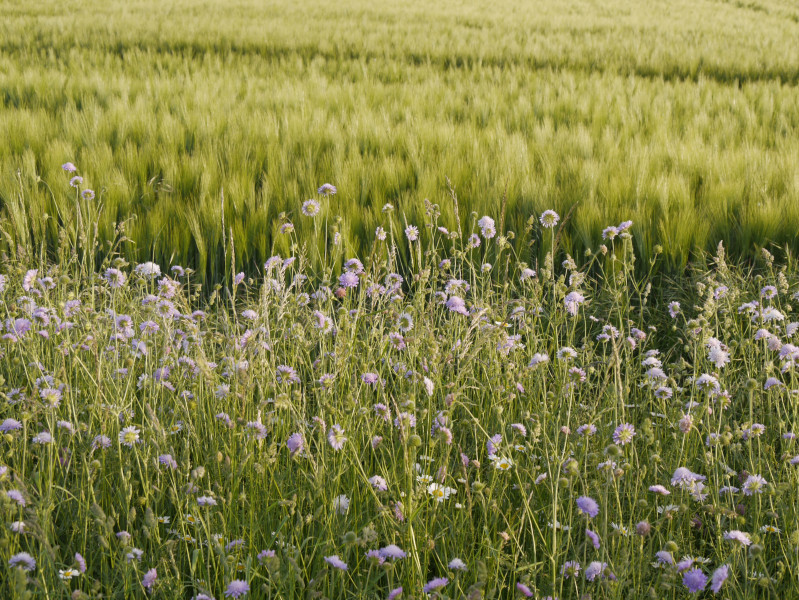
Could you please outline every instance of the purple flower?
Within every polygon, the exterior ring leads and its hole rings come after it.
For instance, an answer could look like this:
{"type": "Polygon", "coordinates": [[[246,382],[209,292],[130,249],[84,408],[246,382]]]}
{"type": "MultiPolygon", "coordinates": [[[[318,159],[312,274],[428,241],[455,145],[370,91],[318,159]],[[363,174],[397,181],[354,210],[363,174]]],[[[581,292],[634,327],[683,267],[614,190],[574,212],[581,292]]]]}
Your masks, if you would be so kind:
{"type": "Polygon", "coordinates": [[[172,469],[176,469],[178,465],[174,458],[169,454],[164,454],[157,457],[160,464],[170,467],[172,469]]]}
{"type": "Polygon", "coordinates": [[[95,197],[95,193],[93,190],[89,189],[84,189],[81,194],[84,199],[90,201],[94,199],[95,197]]]}
{"type": "Polygon", "coordinates": [[[742,531],[738,530],[732,530],[724,533],[724,539],[738,544],[745,547],[751,545],[751,540],[748,534],[742,531]]]}
{"type": "Polygon", "coordinates": [[[376,384],[379,380],[378,374],[370,372],[362,374],[361,378],[362,382],[368,385],[372,385],[376,384]]]}
{"type": "Polygon", "coordinates": [[[587,581],[592,582],[598,578],[602,578],[605,576],[603,574],[608,565],[607,563],[596,561],[592,561],[586,569],[584,574],[587,581]]]}
{"type": "Polygon", "coordinates": [[[551,210],[545,210],[541,215],[539,220],[542,226],[546,228],[554,228],[559,221],[560,217],[555,211],[551,210]]]}
{"type": "Polygon", "coordinates": [[[448,578],[442,577],[431,579],[424,587],[423,592],[428,593],[439,590],[448,584],[448,578]]]}
{"type": "Polygon", "coordinates": [[[585,302],[585,297],[578,292],[570,292],[564,299],[564,306],[568,313],[572,316],[576,316],[580,305],[585,302]]]}
{"type": "Polygon", "coordinates": [[[467,315],[469,314],[465,304],[464,300],[458,296],[451,296],[446,302],[446,306],[449,310],[463,315],[467,315]]]}
{"type": "Polygon", "coordinates": [[[403,592],[403,588],[401,587],[397,587],[399,588],[392,589],[387,597],[387,600],[395,600],[399,598],[402,594],[403,592]]]}
{"type": "Polygon", "coordinates": [[[682,579],[683,583],[688,589],[690,593],[698,593],[704,589],[708,580],[707,576],[698,568],[694,568],[684,573],[682,579]]]}
{"type": "Polygon", "coordinates": [[[347,564],[336,555],[328,556],[324,557],[324,559],[328,564],[337,569],[341,570],[346,571],[348,568],[347,564]]]}
{"type": "Polygon", "coordinates": [[[533,593],[528,586],[520,582],[516,582],[516,587],[517,591],[525,597],[533,597],[533,593]]]}
{"type": "Polygon", "coordinates": [[[357,274],[348,270],[339,277],[339,282],[342,287],[347,288],[356,288],[359,284],[360,280],[357,274]]]}
{"type": "Polygon", "coordinates": [[[560,573],[567,579],[570,577],[574,577],[576,578],[581,569],[580,564],[576,561],[566,561],[562,566],[560,573]]]}
{"type": "Polygon", "coordinates": [[[711,577],[711,589],[714,594],[718,594],[723,584],[729,576],[729,565],[723,565],[714,571],[711,577]]]}
{"type": "Polygon", "coordinates": [[[406,558],[407,554],[401,548],[394,544],[390,544],[379,550],[382,557],[386,559],[401,559],[406,558]]]}
{"type": "Polygon", "coordinates": [[[593,518],[597,516],[599,512],[599,506],[597,502],[593,499],[586,496],[582,496],[577,499],[576,503],[579,511],[583,514],[587,515],[589,518],[593,518]]]}
{"type": "Polygon", "coordinates": [[[327,196],[331,195],[335,195],[337,192],[337,188],[333,185],[329,183],[326,183],[321,186],[317,190],[319,194],[327,196]]]}
{"type": "Polygon", "coordinates": [[[673,474],[671,481],[672,486],[683,488],[690,487],[697,482],[706,480],[706,477],[696,473],[694,473],[685,467],[678,467],[673,474]]]}
{"type": "Polygon", "coordinates": [[[12,556],[9,561],[9,568],[19,567],[26,571],[33,571],[36,567],[36,561],[31,555],[26,552],[20,552],[12,556]]]}
{"type": "Polygon", "coordinates": [[[302,434],[296,433],[290,436],[287,441],[287,446],[290,451],[291,457],[302,451],[304,444],[302,434]]]}
{"type": "Polygon", "coordinates": [[[235,599],[245,595],[250,591],[250,587],[246,581],[237,579],[230,582],[225,590],[224,595],[226,597],[235,599]]]}
{"type": "Polygon", "coordinates": [[[66,172],[69,173],[75,172],[77,169],[75,165],[71,162],[67,162],[62,165],[62,169],[66,172]]]}
{"type": "Polygon", "coordinates": [[[600,539],[598,534],[589,529],[586,529],[585,532],[587,536],[591,541],[595,549],[600,549],[600,539]]]}
{"type": "Polygon", "coordinates": [[[146,572],[142,580],[142,584],[145,589],[150,590],[154,584],[157,578],[157,572],[156,568],[152,568],[146,572]]]}
{"type": "Polygon", "coordinates": [[[22,423],[12,418],[6,418],[0,425],[0,433],[6,433],[10,431],[22,429],[22,423]]]}
{"type": "Polygon", "coordinates": [[[76,564],[78,565],[78,569],[80,573],[86,573],[87,567],[85,560],[80,553],[76,553],[74,557],[76,564]]]}
{"type": "Polygon", "coordinates": [[[633,425],[628,423],[618,425],[613,434],[613,439],[614,443],[621,446],[631,442],[636,433],[633,425]]]}
{"type": "Polygon", "coordinates": [[[756,493],[760,495],[767,484],[767,481],[761,475],[751,475],[744,481],[743,488],[744,495],[750,496],[756,493]]]}
{"type": "Polygon", "coordinates": [[[332,425],[328,434],[328,441],[331,447],[335,450],[341,450],[344,446],[347,439],[344,435],[344,431],[342,427],[337,424],[332,425]]]}

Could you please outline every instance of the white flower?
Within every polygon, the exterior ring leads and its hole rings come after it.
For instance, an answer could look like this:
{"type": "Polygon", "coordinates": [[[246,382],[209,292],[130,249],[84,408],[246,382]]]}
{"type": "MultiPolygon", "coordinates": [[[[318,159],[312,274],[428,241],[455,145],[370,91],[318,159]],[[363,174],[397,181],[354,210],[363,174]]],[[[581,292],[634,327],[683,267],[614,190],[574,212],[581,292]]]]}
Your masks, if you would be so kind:
{"type": "Polygon", "coordinates": [[[427,488],[428,493],[438,502],[442,502],[450,497],[451,494],[456,493],[455,489],[441,485],[437,483],[431,483],[427,488]]]}
{"type": "Polygon", "coordinates": [[[336,512],[341,515],[346,514],[350,505],[350,499],[346,495],[342,494],[333,499],[333,507],[336,512]]]}

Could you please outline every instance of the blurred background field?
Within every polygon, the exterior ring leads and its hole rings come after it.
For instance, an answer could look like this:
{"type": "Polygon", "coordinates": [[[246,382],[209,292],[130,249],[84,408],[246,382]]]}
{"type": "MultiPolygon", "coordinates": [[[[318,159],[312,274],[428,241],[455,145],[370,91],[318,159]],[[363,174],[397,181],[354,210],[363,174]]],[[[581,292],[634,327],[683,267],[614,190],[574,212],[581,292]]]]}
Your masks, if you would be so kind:
{"type": "MultiPolygon", "coordinates": [[[[58,221],[74,220],[75,200],[60,164],[72,160],[103,207],[99,238],[112,239],[114,224],[135,215],[126,232],[137,243],[130,258],[195,266],[208,281],[219,281],[229,269],[223,256],[232,234],[237,269],[253,272],[273,253],[289,251],[290,239],[277,234],[281,222],[303,220],[299,207],[326,181],[338,186],[330,217],[340,214],[343,243],[352,254],[366,251],[378,225],[421,224],[425,198],[440,205],[446,221],[455,223],[446,177],[457,191],[463,228],[473,228],[472,212],[498,217],[506,197],[504,228],[521,234],[529,217],[549,208],[572,217],[560,243],[573,255],[598,246],[602,227],[631,218],[638,255],[650,257],[656,244],[663,245],[666,270],[679,273],[696,251],[713,248],[723,238],[731,257],[753,258],[762,244],[799,248],[799,137],[799,51],[799,7],[788,1],[491,1],[392,2],[342,1],[49,1],[0,3],[0,222],[5,250],[17,243],[33,248],[56,244],[58,221]],[[380,211],[386,202],[397,209],[388,215],[380,211]]],[[[540,245],[516,235],[518,257],[532,265],[542,258],[540,245]]]]}

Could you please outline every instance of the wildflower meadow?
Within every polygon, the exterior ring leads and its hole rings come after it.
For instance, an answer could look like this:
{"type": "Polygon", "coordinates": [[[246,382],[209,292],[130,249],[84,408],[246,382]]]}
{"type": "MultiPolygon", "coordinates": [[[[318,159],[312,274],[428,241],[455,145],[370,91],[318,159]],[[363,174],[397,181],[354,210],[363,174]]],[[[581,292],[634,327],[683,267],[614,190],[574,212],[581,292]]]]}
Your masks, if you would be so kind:
{"type": "MultiPolygon", "coordinates": [[[[336,184],[311,189],[281,233],[292,252],[272,255],[253,275],[237,274],[224,285],[201,287],[192,269],[178,264],[126,261],[124,227],[110,240],[97,240],[94,224],[104,205],[80,179],[80,166],[68,161],[52,187],[73,196],[75,219],[52,251],[5,254],[1,266],[2,329],[0,339],[0,597],[17,599],[432,598],[791,598],[799,594],[799,466],[797,393],[799,280],[791,253],[776,258],[765,249],[751,265],[728,263],[724,243],[680,279],[652,281],[659,254],[640,266],[631,221],[605,225],[598,246],[572,257],[558,245],[569,219],[553,210],[528,215],[524,231],[506,229],[499,213],[446,220],[439,205],[426,202],[420,220],[395,228],[389,203],[363,254],[355,255],[337,233],[336,184]],[[546,252],[542,263],[526,263],[509,241],[532,239],[546,252]]],[[[464,211],[453,192],[448,211],[464,211]]]]}

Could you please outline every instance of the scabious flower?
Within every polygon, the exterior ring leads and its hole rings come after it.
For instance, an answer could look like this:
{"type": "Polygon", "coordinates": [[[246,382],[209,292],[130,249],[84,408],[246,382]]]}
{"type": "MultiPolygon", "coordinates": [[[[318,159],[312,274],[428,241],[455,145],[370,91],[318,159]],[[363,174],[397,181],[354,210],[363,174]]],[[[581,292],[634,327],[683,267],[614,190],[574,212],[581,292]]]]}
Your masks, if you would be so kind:
{"type": "Polygon", "coordinates": [[[119,442],[124,445],[132,448],[139,440],[140,430],[133,426],[129,426],[124,428],[123,428],[119,434],[119,442]]]}
{"type": "MultiPolygon", "coordinates": [[[[605,577],[605,572],[608,566],[607,562],[593,561],[586,567],[584,575],[587,581],[592,582],[598,578],[603,580],[605,577]]],[[[612,573],[607,577],[610,579],[615,579],[612,573]]]]}
{"type": "Polygon", "coordinates": [[[302,205],[302,211],[303,215],[310,217],[316,216],[320,211],[320,206],[318,202],[314,199],[310,199],[305,201],[302,205]]]}
{"type": "Polygon", "coordinates": [[[586,535],[591,541],[594,548],[598,550],[601,545],[599,535],[590,529],[585,530],[586,535]]]}
{"type": "Polygon", "coordinates": [[[36,561],[28,552],[21,552],[13,555],[9,560],[9,568],[19,567],[28,572],[35,570],[36,566],[36,561]]]}
{"type": "Polygon", "coordinates": [[[236,599],[245,595],[250,591],[250,587],[246,581],[237,579],[231,581],[226,588],[224,594],[225,597],[232,598],[236,599]]]}
{"type": "Polygon", "coordinates": [[[614,443],[620,446],[630,443],[636,434],[634,426],[628,423],[620,424],[614,431],[613,436],[614,443]]]}
{"type": "Polygon", "coordinates": [[[516,582],[516,589],[522,596],[527,597],[533,597],[533,593],[531,589],[526,585],[520,582],[516,582]]]}
{"type": "Polygon", "coordinates": [[[426,583],[423,589],[424,593],[430,593],[439,590],[448,584],[449,578],[441,577],[439,578],[435,578],[426,583]]]}
{"type": "Polygon", "coordinates": [[[467,566],[461,559],[457,558],[453,558],[448,564],[448,568],[452,570],[456,570],[465,571],[467,570],[467,566]]]}
{"type": "Polygon", "coordinates": [[[401,597],[401,596],[403,592],[403,588],[402,587],[398,587],[391,590],[387,596],[387,600],[396,600],[401,597]]]}
{"type": "Polygon", "coordinates": [[[698,568],[693,568],[683,573],[682,581],[690,593],[696,594],[705,589],[708,579],[706,575],[698,568]]]}
{"type": "Polygon", "coordinates": [[[599,505],[595,500],[587,496],[581,496],[576,501],[577,507],[580,513],[586,515],[590,518],[593,518],[597,516],[599,512],[599,505]]]}
{"type": "Polygon", "coordinates": [[[347,288],[354,288],[358,286],[360,282],[360,280],[357,274],[348,270],[339,277],[339,282],[342,287],[347,288]]]}
{"type": "Polygon", "coordinates": [[[146,263],[139,264],[134,268],[134,272],[138,275],[145,278],[149,279],[153,279],[157,277],[161,276],[161,271],[159,265],[153,262],[144,262],[146,263]]]}
{"type": "Polygon", "coordinates": [[[157,572],[156,568],[152,568],[146,572],[142,580],[143,587],[149,591],[153,586],[157,578],[157,572]]]}
{"type": "Polygon", "coordinates": [[[649,487],[649,491],[652,492],[665,496],[670,495],[671,492],[666,488],[664,486],[657,484],[659,485],[654,485],[649,487]]]}
{"type": "Polygon", "coordinates": [[[560,219],[559,215],[555,211],[551,210],[545,210],[541,215],[539,219],[541,225],[545,228],[554,228],[558,223],[560,219]]]}
{"type": "Polygon", "coordinates": [[[344,430],[339,424],[335,424],[331,426],[331,427],[327,437],[330,445],[333,449],[337,451],[342,449],[347,439],[344,435],[344,430]]]}
{"type": "Polygon", "coordinates": [[[323,557],[328,564],[337,569],[345,571],[349,568],[344,561],[340,559],[338,555],[334,555],[330,556],[323,557]]]}
{"type": "Polygon", "coordinates": [[[679,302],[673,301],[669,303],[668,308],[669,314],[674,320],[680,312],[681,307],[679,302]]]}
{"type": "Polygon", "coordinates": [[[333,507],[335,511],[339,514],[343,515],[347,513],[350,503],[350,499],[346,495],[342,494],[334,498],[333,503],[333,507]]]}
{"type": "Polygon", "coordinates": [[[567,561],[562,565],[560,573],[566,579],[573,577],[577,577],[581,569],[580,564],[576,561],[567,561]]]}
{"type": "Polygon", "coordinates": [[[576,316],[580,305],[585,302],[585,297],[578,292],[574,291],[575,292],[571,292],[564,297],[564,305],[568,313],[572,316],[576,316]]]}
{"type": "Polygon", "coordinates": [[[749,475],[743,484],[743,493],[748,496],[755,494],[762,494],[767,482],[761,475],[749,475]]]}
{"type": "Polygon", "coordinates": [[[478,226],[480,227],[483,237],[487,239],[493,238],[496,234],[495,223],[492,218],[487,216],[483,216],[478,222],[478,226]]]}
{"type": "Polygon", "coordinates": [[[722,565],[713,572],[711,578],[711,584],[710,588],[713,593],[717,595],[720,591],[722,586],[727,579],[729,575],[729,565],[722,565]]]}
{"type": "Polygon", "coordinates": [[[0,425],[0,433],[7,433],[11,431],[18,430],[22,429],[22,423],[16,419],[10,418],[6,418],[0,425]]]}
{"type": "Polygon", "coordinates": [[[450,311],[465,315],[469,314],[465,304],[464,300],[458,296],[451,296],[446,302],[446,306],[450,311]]]}
{"type": "Polygon", "coordinates": [[[294,433],[288,438],[287,442],[287,446],[290,452],[291,456],[301,453],[304,445],[302,434],[298,433],[294,433]]]}
{"type": "Polygon", "coordinates": [[[379,550],[380,555],[385,559],[392,559],[397,560],[406,558],[407,554],[406,552],[396,545],[391,544],[384,547],[379,550]]]}
{"type": "Polygon", "coordinates": [[[751,540],[748,533],[738,530],[732,530],[724,533],[724,539],[744,547],[751,545],[751,540]]]}
{"type": "Polygon", "coordinates": [[[335,195],[337,192],[337,188],[333,185],[329,183],[325,183],[318,188],[317,192],[322,195],[326,196],[335,195]]]}
{"type": "Polygon", "coordinates": [[[8,499],[13,501],[18,505],[22,507],[26,506],[26,501],[21,491],[16,489],[12,489],[5,492],[8,499]]]}

